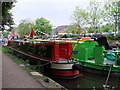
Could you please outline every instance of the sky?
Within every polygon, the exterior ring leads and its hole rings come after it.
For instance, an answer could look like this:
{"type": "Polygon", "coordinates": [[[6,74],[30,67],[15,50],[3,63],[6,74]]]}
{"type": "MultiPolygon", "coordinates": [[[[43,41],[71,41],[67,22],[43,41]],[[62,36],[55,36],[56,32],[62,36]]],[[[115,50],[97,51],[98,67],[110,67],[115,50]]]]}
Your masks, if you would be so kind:
{"type": "MultiPolygon", "coordinates": [[[[84,9],[88,6],[90,0],[17,0],[17,3],[15,3],[15,6],[11,11],[13,15],[14,21],[16,25],[19,25],[19,22],[24,19],[30,19],[34,21],[37,18],[43,17],[50,21],[50,23],[54,26],[67,25],[71,23],[72,22],[71,17],[76,6],[79,6],[84,9]]],[[[105,0],[96,0],[102,2],[105,0]]]]}

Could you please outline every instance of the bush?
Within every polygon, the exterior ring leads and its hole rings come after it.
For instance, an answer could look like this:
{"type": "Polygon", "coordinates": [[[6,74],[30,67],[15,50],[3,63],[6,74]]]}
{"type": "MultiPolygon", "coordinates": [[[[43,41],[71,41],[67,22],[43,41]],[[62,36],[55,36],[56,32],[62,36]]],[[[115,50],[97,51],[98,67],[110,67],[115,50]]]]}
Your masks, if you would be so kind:
{"type": "Polygon", "coordinates": [[[115,38],[115,40],[120,40],[120,35],[116,35],[115,38]]]}
{"type": "MultiPolygon", "coordinates": [[[[67,35],[67,38],[79,37],[84,36],[82,35],[67,35]]],[[[61,38],[65,35],[59,35],[56,37],[61,37],[61,38]]]]}
{"type": "Polygon", "coordinates": [[[111,34],[107,35],[101,35],[107,37],[108,40],[120,40],[120,35],[118,35],[114,36],[114,34],[111,34]]]}

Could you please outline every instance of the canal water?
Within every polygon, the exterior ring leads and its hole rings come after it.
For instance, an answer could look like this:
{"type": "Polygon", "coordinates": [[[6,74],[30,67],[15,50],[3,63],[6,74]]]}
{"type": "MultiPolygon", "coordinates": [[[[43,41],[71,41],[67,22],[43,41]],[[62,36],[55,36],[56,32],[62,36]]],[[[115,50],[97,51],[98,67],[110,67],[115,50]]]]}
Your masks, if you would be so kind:
{"type": "MultiPolygon", "coordinates": [[[[105,85],[106,79],[108,77],[101,74],[100,75],[91,73],[83,72],[81,72],[85,74],[83,75],[85,76],[74,79],[69,80],[55,79],[54,80],[66,88],[70,89],[71,88],[92,88],[90,89],[94,88],[92,89],[97,88],[103,88],[103,85],[105,85]]],[[[120,77],[113,78],[115,77],[112,76],[111,78],[111,75],[108,81],[108,83],[107,86],[108,84],[111,88],[115,89],[116,87],[117,89],[120,88],[120,77]]]]}

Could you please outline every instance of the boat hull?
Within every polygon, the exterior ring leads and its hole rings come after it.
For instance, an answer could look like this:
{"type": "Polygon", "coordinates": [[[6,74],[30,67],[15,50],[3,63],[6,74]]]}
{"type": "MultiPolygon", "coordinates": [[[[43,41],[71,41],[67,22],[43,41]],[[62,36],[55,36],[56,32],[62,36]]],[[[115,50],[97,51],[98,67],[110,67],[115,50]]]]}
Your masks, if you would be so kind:
{"type": "Polygon", "coordinates": [[[55,64],[55,62],[51,64],[51,75],[52,75],[57,78],[64,79],[71,79],[79,77],[80,74],[78,70],[73,70],[73,68],[72,68],[74,64],[73,63],[63,62],[58,62],[60,63],[56,62],[55,64]]]}
{"type": "Polygon", "coordinates": [[[77,68],[75,67],[79,68],[80,72],[84,73],[85,72],[90,73],[94,74],[92,73],[96,74],[106,76],[108,75],[110,68],[111,67],[112,67],[110,73],[111,76],[119,78],[117,77],[120,77],[120,67],[118,68],[119,67],[115,68],[114,66],[108,65],[103,65],[105,66],[101,65],[97,65],[92,63],[88,63],[84,62],[86,63],[80,62],[79,64],[75,64],[73,68],[77,68]]]}

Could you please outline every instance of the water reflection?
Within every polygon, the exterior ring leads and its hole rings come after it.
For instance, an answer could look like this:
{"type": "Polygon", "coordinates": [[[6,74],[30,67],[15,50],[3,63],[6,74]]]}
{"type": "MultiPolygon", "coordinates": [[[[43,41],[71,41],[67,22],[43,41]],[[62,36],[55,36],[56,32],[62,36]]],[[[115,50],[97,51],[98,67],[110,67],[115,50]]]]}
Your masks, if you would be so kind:
{"type": "MultiPolygon", "coordinates": [[[[71,80],[67,80],[55,79],[54,80],[60,84],[67,88],[103,88],[103,85],[105,85],[105,82],[107,77],[103,75],[94,74],[90,73],[82,72],[84,73],[84,77],[80,77],[76,79],[71,80]]],[[[120,88],[120,77],[115,78],[110,76],[109,80],[108,81],[108,85],[115,88],[120,88]]]]}

